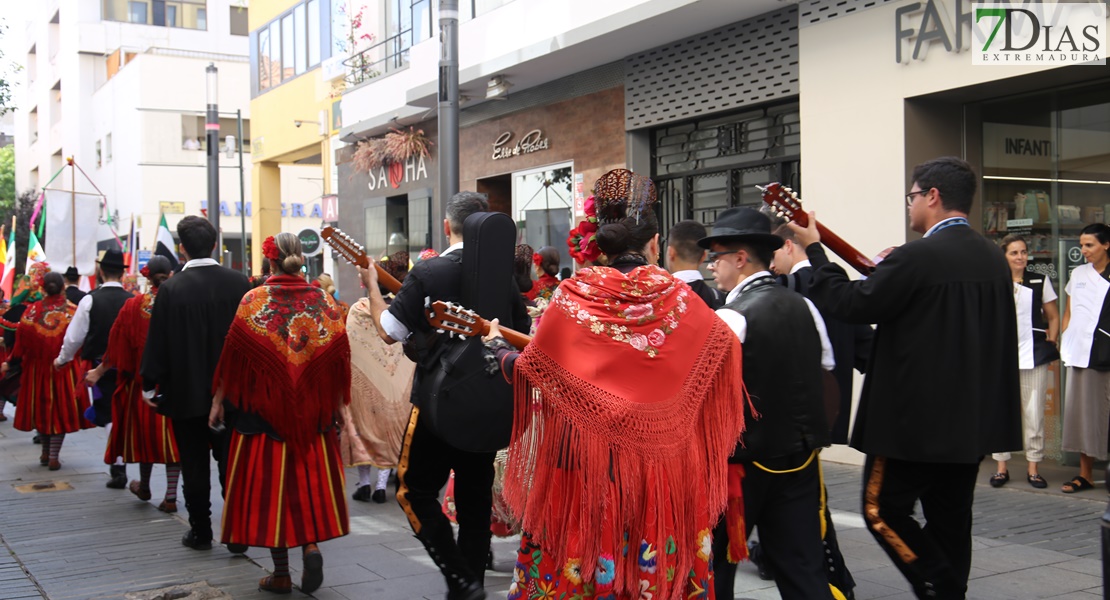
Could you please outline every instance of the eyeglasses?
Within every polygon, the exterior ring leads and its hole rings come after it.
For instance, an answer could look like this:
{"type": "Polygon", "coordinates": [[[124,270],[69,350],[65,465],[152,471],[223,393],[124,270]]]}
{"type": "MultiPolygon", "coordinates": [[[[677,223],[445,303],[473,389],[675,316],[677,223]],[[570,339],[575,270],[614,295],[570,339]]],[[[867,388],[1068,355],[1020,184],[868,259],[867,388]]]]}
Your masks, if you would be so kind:
{"type": "Polygon", "coordinates": [[[927,194],[932,188],[926,190],[912,191],[906,194],[905,196],[907,207],[912,206],[913,201],[915,196],[919,194],[927,194]]]}
{"type": "Polygon", "coordinates": [[[739,250],[735,250],[731,251],[715,252],[711,252],[707,255],[707,259],[703,262],[707,265],[715,265],[719,260],[723,256],[736,253],[739,250]]]}

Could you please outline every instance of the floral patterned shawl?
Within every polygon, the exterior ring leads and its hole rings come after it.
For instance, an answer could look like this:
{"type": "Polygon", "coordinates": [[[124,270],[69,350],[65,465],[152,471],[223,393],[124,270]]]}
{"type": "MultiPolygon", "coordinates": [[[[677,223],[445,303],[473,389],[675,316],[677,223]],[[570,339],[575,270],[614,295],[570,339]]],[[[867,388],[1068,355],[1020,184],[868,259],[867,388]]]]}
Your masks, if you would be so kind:
{"type": "MultiPolygon", "coordinates": [[[[584,269],[558,287],[535,337],[514,365],[515,419],[504,495],[511,510],[540,546],[554,554],[555,565],[580,557],[582,572],[594,573],[601,547],[620,548],[621,539],[602,540],[605,531],[628,540],[664,540],[671,531],[679,547],[659,556],[660,568],[688,572],[695,557],[698,532],[707,527],[699,514],[715,520],[725,508],[727,495],[727,461],[744,427],[740,343],[728,327],[683,283],[656,266],[647,265],[625,273],[607,266],[584,269]],[[606,515],[615,515],[619,522],[605,525],[606,515]],[[598,532],[594,535],[568,535],[568,531],[598,532]]],[[[629,560],[615,572],[614,592],[638,595],[637,561],[629,560]]]]}

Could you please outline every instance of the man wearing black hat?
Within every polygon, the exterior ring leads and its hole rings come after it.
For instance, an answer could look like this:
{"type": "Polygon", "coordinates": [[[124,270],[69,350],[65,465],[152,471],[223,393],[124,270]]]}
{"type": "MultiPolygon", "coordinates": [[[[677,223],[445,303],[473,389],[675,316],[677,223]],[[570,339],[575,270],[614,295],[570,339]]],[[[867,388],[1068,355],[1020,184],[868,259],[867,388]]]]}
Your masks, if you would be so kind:
{"type": "MultiPolygon", "coordinates": [[[[81,358],[91,362],[93,367],[98,366],[106,350],[111,329],[123,305],[133,295],[122,288],[121,281],[125,267],[122,253],[117,249],[108,249],[97,262],[97,276],[102,282],[99,288],[81,298],[74,316],[66,332],[62,348],[54,363],[58,368],[74,359],[80,349],[81,358]]],[[[111,401],[116,385],[116,373],[114,369],[108,371],[96,384],[93,394],[94,422],[99,426],[108,426],[112,420],[111,401]]],[[[127,485],[126,466],[118,459],[110,468],[110,478],[106,487],[123,490],[127,485]]]]}
{"type": "Polygon", "coordinates": [[[718,315],[734,330],[742,343],[744,381],[751,403],[745,407],[747,430],[730,460],[730,470],[742,472],[743,524],[724,517],[714,532],[714,566],[717,599],[732,599],[736,566],[729,558],[730,536],[739,537],[739,526],[745,527],[744,536],[758,525],[764,557],[770,564],[783,600],[833,598],[824,570],[819,513],[821,485],[816,453],[831,442],[823,401],[822,369],[831,370],[834,365],[823,322],[813,305],[802,296],[777,284],[769,270],[774,251],[783,245],[783,239],[771,234],[770,218],[751,208],[731,208],[721,213],[708,236],[697,243],[709,251],[708,260],[720,290],[729,292],[718,315]]]}
{"type": "Polygon", "coordinates": [[[77,270],[74,266],[69,266],[63,275],[66,282],[66,287],[65,292],[67,300],[75,305],[79,304],[87,293],[79,289],[80,276],[77,270]]]}

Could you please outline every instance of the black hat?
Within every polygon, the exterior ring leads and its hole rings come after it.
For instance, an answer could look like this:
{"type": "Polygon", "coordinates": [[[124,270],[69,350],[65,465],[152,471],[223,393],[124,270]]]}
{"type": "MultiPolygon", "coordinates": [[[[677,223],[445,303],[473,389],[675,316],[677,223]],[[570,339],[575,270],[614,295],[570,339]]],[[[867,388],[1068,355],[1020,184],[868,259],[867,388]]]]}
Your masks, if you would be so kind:
{"type": "Polygon", "coordinates": [[[125,268],[123,253],[117,249],[107,249],[97,262],[103,268],[108,268],[121,269],[125,268]]]}
{"type": "Polygon", "coordinates": [[[721,212],[711,228],[710,235],[697,241],[701,248],[709,249],[712,243],[726,244],[732,242],[741,242],[764,245],[773,251],[783,246],[784,242],[782,237],[771,234],[771,222],[769,217],[755,209],[744,207],[734,207],[721,212]]]}
{"type": "Polygon", "coordinates": [[[68,280],[73,279],[79,278],[79,274],[77,269],[73,266],[69,266],[64,274],[64,278],[68,280]]]}

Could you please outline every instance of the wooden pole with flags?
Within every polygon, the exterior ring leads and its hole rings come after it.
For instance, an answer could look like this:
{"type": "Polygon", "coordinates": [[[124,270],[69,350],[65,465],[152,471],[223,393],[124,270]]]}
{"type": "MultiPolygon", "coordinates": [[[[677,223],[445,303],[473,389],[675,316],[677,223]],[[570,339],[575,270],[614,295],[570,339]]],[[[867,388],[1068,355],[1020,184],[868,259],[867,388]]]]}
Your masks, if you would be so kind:
{"type": "Polygon", "coordinates": [[[72,265],[77,265],[76,250],[76,203],[75,199],[76,193],[76,169],[74,166],[73,158],[69,157],[67,161],[71,171],[71,208],[70,212],[71,230],[72,265]]]}

